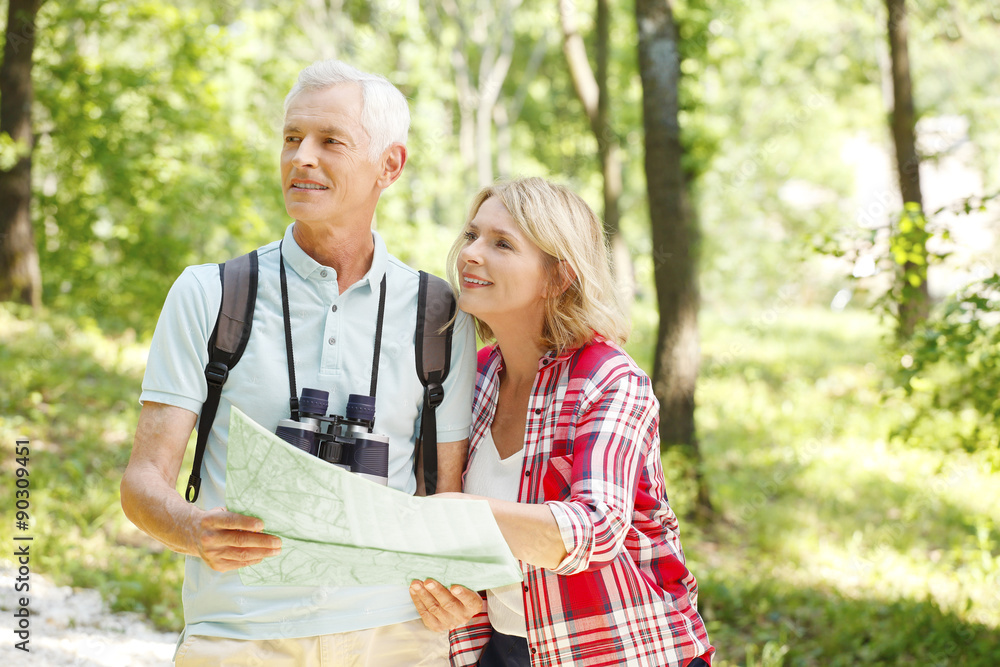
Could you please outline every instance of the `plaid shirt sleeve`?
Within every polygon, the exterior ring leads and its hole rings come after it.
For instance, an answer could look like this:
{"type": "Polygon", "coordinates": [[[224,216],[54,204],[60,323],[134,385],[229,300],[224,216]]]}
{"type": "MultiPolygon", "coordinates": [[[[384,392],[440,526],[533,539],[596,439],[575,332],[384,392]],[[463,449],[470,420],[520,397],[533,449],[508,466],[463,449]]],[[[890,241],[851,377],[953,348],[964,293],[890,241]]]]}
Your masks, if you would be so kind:
{"type": "Polygon", "coordinates": [[[648,377],[625,372],[606,384],[588,387],[577,413],[572,462],[567,471],[572,481],[568,500],[547,502],[557,521],[568,555],[552,572],[561,575],[570,575],[599,568],[615,559],[621,550],[631,526],[640,468],[655,440],[655,402],[648,377]]]}
{"type": "Polygon", "coordinates": [[[486,594],[482,591],[483,609],[466,624],[449,632],[450,653],[449,657],[451,667],[474,667],[478,662],[484,648],[492,635],[493,630],[488,617],[486,594]]]}

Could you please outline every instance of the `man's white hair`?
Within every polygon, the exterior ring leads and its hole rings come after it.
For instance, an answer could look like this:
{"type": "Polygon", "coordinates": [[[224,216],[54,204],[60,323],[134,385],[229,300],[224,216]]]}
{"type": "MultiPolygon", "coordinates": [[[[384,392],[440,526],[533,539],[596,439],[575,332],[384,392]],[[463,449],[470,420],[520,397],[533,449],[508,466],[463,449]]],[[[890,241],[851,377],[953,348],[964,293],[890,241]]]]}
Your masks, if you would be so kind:
{"type": "Polygon", "coordinates": [[[375,164],[387,148],[394,143],[406,144],[410,120],[409,108],[406,99],[398,89],[384,77],[364,72],[339,60],[325,60],[316,62],[301,71],[297,81],[285,98],[284,108],[286,115],[293,98],[302,91],[321,90],[340,83],[356,83],[361,87],[363,101],[360,123],[369,136],[369,160],[375,164]]]}

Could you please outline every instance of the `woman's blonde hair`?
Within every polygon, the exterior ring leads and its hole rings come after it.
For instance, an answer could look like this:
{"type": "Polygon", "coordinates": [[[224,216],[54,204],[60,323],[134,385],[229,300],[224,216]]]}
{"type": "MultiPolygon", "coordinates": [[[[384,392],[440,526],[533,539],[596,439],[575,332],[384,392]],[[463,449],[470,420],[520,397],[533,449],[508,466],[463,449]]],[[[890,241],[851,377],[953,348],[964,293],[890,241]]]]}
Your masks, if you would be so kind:
{"type": "MultiPolygon", "coordinates": [[[[609,248],[600,219],[582,198],[567,188],[539,178],[523,178],[496,183],[481,190],[474,199],[466,222],[467,227],[486,200],[494,196],[500,200],[525,236],[549,258],[549,273],[554,295],[546,301],[542,339],[543,345],[558,352],[582,346],[596,334],[623,345],[631,329],[612,277],[609,248]],[[561,293],[558,288],[567,276],[573,279],[561,293]],[[566,264],[572,271],[567,273],[566,264]]],[[[457,267],[458,256],[466,243],[464,229],[448,253],[448,274],[453,287],[461,289],[457,267]]],[[[494,340],[494,334],[487,324],[476,318],[477,333],[483,341],[494,340]]]]}

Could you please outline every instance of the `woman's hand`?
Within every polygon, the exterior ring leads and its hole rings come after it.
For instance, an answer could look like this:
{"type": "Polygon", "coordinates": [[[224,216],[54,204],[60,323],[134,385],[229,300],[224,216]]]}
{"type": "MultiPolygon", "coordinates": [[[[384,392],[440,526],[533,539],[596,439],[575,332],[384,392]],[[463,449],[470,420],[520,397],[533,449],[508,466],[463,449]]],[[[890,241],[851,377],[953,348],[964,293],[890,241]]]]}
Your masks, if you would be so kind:
{"type": "Polygon", "coordinates": [[[460,585],[454,585],[449,589],[432,579],[422,582],[416,579],[412,582],[409,589],[412,600],[426,627],[435,632],[446,632],[466,624],[474,616],[482,610],[482,599],[478,593],[460,585]]]}

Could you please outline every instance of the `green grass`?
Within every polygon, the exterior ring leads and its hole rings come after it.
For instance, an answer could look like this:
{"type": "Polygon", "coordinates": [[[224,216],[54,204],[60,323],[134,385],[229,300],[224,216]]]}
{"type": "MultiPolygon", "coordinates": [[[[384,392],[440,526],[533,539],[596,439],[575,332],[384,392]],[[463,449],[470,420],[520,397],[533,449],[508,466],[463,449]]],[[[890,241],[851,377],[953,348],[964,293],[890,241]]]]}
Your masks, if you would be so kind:
{"type": "MultiPolygon", "coordinates": [[[[0,368],[4,368],[0,397],[0,448],[5,486],[16,466],[14,459],[15,439],[22,436],[30,440],[29,468],[31,529],[21,535],[33,535],[31,571],[51,577],[57,584],[99,589],[115,611],[143,611],[161,628],[178,629],[182,624],[180,593],[183,560],[137,530],[124,516],[120,506],[119,482],[127,462],[139,411],[138,398],[147,349],[129,336],[106,338],[93,323],[73,321],[53,314],[34,315],[30,310],[0,304],[0,368]]],[[[0,512],[0,540],[10,545],[15,520],[13,504],[5,503],[0,512]]]]}
{"type": "MultiPolygon", "coordinates": [[[[697,393],[697,419],[706,473],[718,516],[711,525],[700,525],[692,518],[683,523],[685,549],[701,588],[701,608],[720,656],[715,665],[782,665],[927,664],[997,665],[1000,659],[1000,479],[990,463],[992,453],[927,448],[888,438],[906,415],[905,403],[890,388],[883,370],[890,361],[882,349],[883,333],[876,318],[866,313],[786,309],[769,317],[723,322],[709,315],[702,317],[702,373],[697,393]]],[[[674,499],[681,513],[690,508],[690,495],[674,499]]],[[[942,441],[952,437],[949,422],[938,424],[942,441]]]]}
{"type": "MultiPolygon", "coordinates": [[[[924,424],[919,440],[905,442],[889,437],[905,419],[908,406],[890,386],[885,370],[892,361],[883,351],[879,322],[869,314],[798,309],[787,305],[765,313],[725,318],[702,315],[702,371],[697,396],[697,424],[716,517],[712,523],[682,517],[683,540],[690,566],[700,583],[700,607],[718,651],[716,667],[796,665],[1000,665],[1000,483],[994,451],[933,444],[955,442],[955,419],[924,424]]],[[[98,588],[117,610],[140,610],[166,630],[181,627],[180,590],[183,560],[137,531],[121,514],[118,489],[135,426],[145,347],[127,337],[107,338],[92,324],[0,305],[0,442],[5,480],[10,480],[15,436],[31,438],[33,570],[63,584],[98,588]]],[[[676,454],[663,456],[672,502],[681,517],[690,514],[693,492],[676,454]]],[[[645,367],[650,367],[651,316],[638,313],[634,353],[645,367]]],[[[10,505],[0,509],[0,539],[9,544],[14,518],[10,505]]]]}

